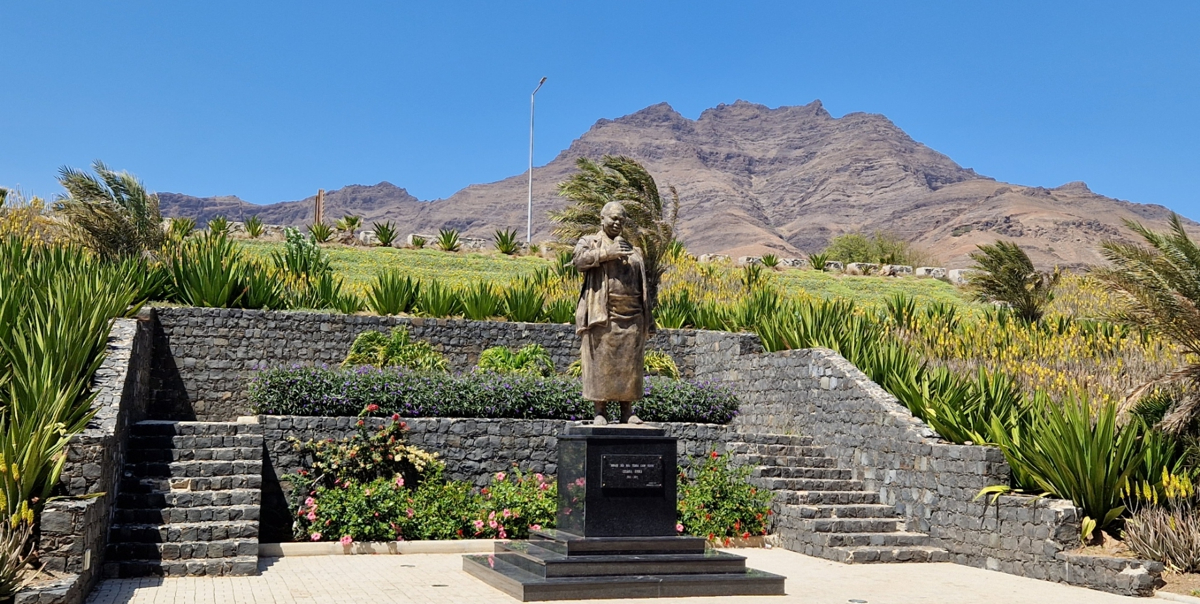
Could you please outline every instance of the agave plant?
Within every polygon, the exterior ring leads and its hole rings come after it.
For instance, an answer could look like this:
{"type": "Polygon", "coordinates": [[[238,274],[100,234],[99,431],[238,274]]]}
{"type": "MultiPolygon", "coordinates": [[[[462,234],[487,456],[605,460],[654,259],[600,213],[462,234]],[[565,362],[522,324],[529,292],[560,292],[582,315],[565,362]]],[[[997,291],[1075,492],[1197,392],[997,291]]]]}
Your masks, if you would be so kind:
{"type": "Polygon", "coordinates": [[[893,322],[898,326],[904,329],[908,329],[912,326],[917,313],[916,306],[916,301],[911,297],[902,292],[897,292],[889,296],[885,302],[886,311],[893,322]]]}
{"type": "Polygon", "coordinates": [[[826,269],[826,263],[832,259],[828,253],[816,253],[808,255],[808,261],[811,268],[824,272],[826,269]]]}
{"type": "Polygon", "coordinates": [[[661,327],[671,329],[677,329],[694,324],[695,305],[691,300],[688,290],[683,290],[677,294],[661,299],[658,306],[653,310],[656,324],[661,327]]]}
{"type": "Polygon", "coordinates": [[[334,231],[331,227],[323,222],[317,222],[308,226],[308,230],[313,239],[316,243],[324,243],[329,242],[333,235],[334,231]]]}
{"type": "Polygon", "coordinates": [[[779,267],[780,262],[778,257],[774,254],[764,254],[761,258],[761,262],[764,267],[772,269],[779,267]]]}
{"type": "Polygon", "coordinates": [[[548,304],[545,310],[544,315],[545,320],[551,323],[566,324],[574,322],[577,306],[577,302],[573,300],[564,298],[560,298],[548,304]]]}
{"type": "Polygon", "coordinates": [[[451,252],[455,252],[459,250],[461,245],[458,230],[444,228],[439,230],[436,244],[441,251],[451,252]]]}
{"type": "Polygon", "coordinates": [[[504,316],[511,321],[532,323],[537,322],[541,319],[545,302],[544,296],[539,292],[535,284],[527,280],[522,280],[508,287],[503,296],[504,309],[504,316]]]}
{"type": "Polygon", "coordinates": [[[396,225],[392,221],[382,222],[374,222],[372,226],[377,240],[382,247],[390,247],[396,239],[397,235],[396,225]]]}
{"type": "Polygon", "coordinates": [[[417,235],[413,235],[410,240],[411,240],[411,246],[415,249],[422,249],[427,242],[425,238],[417,235]]]}
{"type": "Polygon", "coordinates": [[[464,317],[471,320],[488,320],[500,315],[502,305],[502,301],[495,287],[491,283],[484,281],[479,281],[463,290],[460,294],[461,307],[464,317]]]}
{"type": "Polygon", "coordinates": [[[210,219],[207,224],[207,229],[211,234],[218,235],[226,235],[229,233],[230,223],[224,216],[218,215],[210,219]]]}
{"type": "Polygon", "coordinates": [[[191,218],[171,218],[169,224],[167,232],[167,238],[172,241],[181,241],[192,234],[196,226],[196,221],[191,218]]]}
{"type": "Polygon", "coordinates": [[[262,235],[265,229],[264,224],[260,218],[255,214],[245,221],[245,227],[247,235],[252,239],[256,239],[262,235]]]}
{"type": "Polygon", "coordinates": [[[506,230],[497,230],[494,235],[494,244],[496,249],[501,253],[507,255],[511,255],[515,253],[520,249],[520,245],[517,240],[516,235],[516,231],[511,228],[506,230]]]}
{"type": "Polygon", "coordinates": [[[379,273],[367,292],[366,305],[373,312],[380,315],[395,315],[411,312],[416,305],[420,295],[421,285],[419,280],[414,280],[409,276],[402,276],[399,271],[394,269],[379,273]]]}
{"type": "Polygon", "coordinates": [[[570,251],[560,251],[556,256],[553,268],[554,274],[561,279],[566,279],[581,276],[574,264],[574,254],[570,251]]]}
{"type": "Polygon", "coordinates": [[[236,306],[244,292],[242,284],[245,271],[241,253],[224,234],[204,232],[183,242],[178,249],[167,261],[171,276],[170,288],[172,300],[191,306],[226,308],[236,306]]]}
{"type": "Polygon", "coordinates": [[[436,280],[432,280],[422,286],[417,309],[425,316],[440,318],[448,317],[460,314],[460,306],[457,292],[452,288],[444,285],[436,280]]]}
{"type": "Polygon", "coordinates": [[[287,293],[284,280],[271,268],[257,261],[252,260],[243,263],[242,267],[240,284],[244,290],[244,294],[240,300],[240,307],[251,309],[287,309],[287,293]]]}

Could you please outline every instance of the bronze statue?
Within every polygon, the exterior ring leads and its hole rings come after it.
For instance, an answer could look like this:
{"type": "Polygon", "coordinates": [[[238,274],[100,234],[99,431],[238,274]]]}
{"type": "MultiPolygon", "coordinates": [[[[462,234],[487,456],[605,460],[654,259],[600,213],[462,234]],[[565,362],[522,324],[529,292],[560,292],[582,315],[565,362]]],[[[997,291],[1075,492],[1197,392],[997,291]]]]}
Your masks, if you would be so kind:
{"type": "Polygon", "coordinates": [[[573,264],[585,277],[576,314],[576,328],[582,339],[581,350],[583,397],[595,403],[594,425],[606,425],[606,409],[609,402],[619,402],[621,423],[639,424],[643,422],[632,413],[632,403],[643,396],[644,353],[645,341],[654,330],[642,253],[620,235],[628,216],[620,202],[610,202],[601,210],[601,229],[597,234],[581,237],[574,250],[573,264]]]}

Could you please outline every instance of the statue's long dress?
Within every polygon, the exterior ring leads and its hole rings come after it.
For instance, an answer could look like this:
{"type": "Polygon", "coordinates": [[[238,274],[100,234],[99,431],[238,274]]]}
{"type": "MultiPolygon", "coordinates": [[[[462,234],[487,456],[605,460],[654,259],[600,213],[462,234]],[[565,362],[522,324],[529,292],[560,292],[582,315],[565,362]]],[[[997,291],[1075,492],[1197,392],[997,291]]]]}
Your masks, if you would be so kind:
{"type": "Polygon", "coordinates": [[[581,321],[587,328],[579,330],[583,341],[581,347],[583,398],[591,401],[635,401],[643,397],[644,347],[649,322],[645,314],[645,275],[640,253],[622,260],[600,263],[588,262],[590,243],[586,237],[576,249],[576,265],[586,269],[584,288],[580,302],[581,321]]]}

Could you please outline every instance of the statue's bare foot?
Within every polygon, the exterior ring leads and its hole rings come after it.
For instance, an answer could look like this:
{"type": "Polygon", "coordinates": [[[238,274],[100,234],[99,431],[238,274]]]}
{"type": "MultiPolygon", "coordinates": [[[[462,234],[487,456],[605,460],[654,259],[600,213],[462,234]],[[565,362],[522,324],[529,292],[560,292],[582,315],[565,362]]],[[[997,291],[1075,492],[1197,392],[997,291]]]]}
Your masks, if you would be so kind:
{"type": "Polygon", "coordinates": [[[593,425],[602,426],[608,424],[607,420],[604,415],[596,415],[593,421],[593,425]]]}
{"type": "Polygon", "coordinates": [[[642,424],[644,420],[642,420],[635,415],[630,415],[625,422],[629,424],[642,424]]]}

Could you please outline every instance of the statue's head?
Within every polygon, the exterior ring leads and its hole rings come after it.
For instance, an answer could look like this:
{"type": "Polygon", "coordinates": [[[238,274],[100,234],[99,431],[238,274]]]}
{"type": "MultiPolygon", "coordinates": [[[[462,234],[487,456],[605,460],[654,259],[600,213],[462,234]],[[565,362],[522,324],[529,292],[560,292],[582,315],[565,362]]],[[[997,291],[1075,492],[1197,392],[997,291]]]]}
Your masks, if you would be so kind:
{"type": "Polygon", "coordinates": [[[624,224],[627,219],[627,215],[624,206],[619,202],[613,201],[607,203],[602,209],[600,214],[601,220],[601,229],[611,238],[615,238],[621,234],[624,224]]]}

